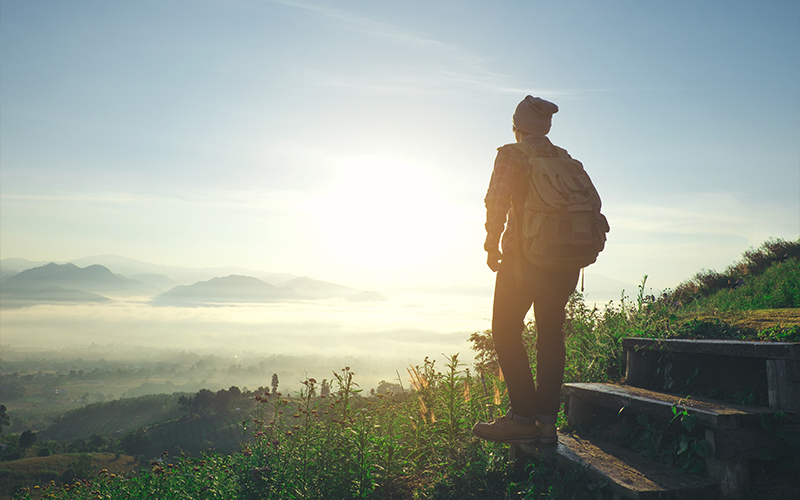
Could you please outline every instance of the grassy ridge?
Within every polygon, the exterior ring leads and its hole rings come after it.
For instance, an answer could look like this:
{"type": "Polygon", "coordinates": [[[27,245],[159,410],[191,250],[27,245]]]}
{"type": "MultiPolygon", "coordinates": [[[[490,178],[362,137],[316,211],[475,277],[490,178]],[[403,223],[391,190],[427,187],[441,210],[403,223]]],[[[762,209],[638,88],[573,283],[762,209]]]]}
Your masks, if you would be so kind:
{"type": "Polygon", "coordinates": [[[101,403],[95,403],[67,412],[45,430],[39,433],[40,439],[50,439],[60,441],[88,437],[94,435],[112,435],[120,431],[129,431],[136,428],[174,419],[181,416],[177,405],[178,395],[157,394],[101,403]]]}

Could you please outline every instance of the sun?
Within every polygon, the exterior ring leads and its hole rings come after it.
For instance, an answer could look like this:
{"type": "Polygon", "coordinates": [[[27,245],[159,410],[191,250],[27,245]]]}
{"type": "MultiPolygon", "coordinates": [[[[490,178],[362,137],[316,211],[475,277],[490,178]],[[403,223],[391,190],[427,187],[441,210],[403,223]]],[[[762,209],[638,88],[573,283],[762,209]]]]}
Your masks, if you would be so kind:
{"type": "Polygon", "coordinates": [[[385,271],[394,271],[415,267],[424,261],[431,250],[443,236],[439,229],[442,225],[441,216],[447,209],[438,189],[439,182],[431,170],[414,163],[378,157],[351,158],[342,163],[340,181],[320,198],[321,203],[317,207],[317,215],[323,240],[338,261],[348,266],[385,271]]]}

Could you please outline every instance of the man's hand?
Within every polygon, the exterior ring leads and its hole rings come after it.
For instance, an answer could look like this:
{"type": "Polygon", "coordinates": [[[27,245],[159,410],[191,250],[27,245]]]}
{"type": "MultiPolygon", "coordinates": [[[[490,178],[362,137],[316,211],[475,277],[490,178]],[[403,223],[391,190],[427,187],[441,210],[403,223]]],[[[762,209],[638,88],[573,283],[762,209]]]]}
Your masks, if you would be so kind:
{"type": "Polygon", "coordinates": [[[497,272],[499,270],[501,261],[502,261],[503,257],[502,253],[498,249],[488,251],[487,264],[493,272],[497,272]]]}

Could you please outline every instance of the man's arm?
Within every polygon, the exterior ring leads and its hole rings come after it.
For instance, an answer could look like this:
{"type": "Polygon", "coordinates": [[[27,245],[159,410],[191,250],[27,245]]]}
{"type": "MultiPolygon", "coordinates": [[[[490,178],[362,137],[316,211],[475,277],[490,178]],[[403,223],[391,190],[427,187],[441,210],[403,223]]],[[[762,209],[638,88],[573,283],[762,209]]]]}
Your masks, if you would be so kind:
{"type": "Polygon", "coordinates": [[[485,199],[485,204],[487,211],[487,217],[485,227],[487,234],[483,249],[488,253],[487,264],[494,273],[498,270],[503,257],[500,248],[500,240],[505,228],[508,212],[511,207],[511,197],[513,190],[515,172],[512,160],[505,148],[500,148],[496,157],[492,175],[485,199]]]}

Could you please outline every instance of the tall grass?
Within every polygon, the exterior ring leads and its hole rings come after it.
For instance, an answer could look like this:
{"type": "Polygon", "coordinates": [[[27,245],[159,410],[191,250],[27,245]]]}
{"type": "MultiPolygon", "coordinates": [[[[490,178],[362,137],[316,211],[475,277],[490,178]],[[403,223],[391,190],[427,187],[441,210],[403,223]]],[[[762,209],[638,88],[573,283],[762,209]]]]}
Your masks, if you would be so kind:
{"type": "Polygon", "coordinates": [[[446,356],[442,371],[428,358],[420,365],[409,368],[414,390],[362,397],[353,373],[347,367],[335,375],[336,390],[328,397],[317,395],[315,379],[306,380],[301,391],[290,398],[277,393],[258,394],[256,411],[247,425],[251,437],[242,443],[242,451],[228,456],[209,454],[201,458],[163,456],[131,478],[104,473],[79,479],[71,485],[51,485],[21,491],[16,498],[110,499],[115,498],[279,499],[294,498],[312,499],[501,498],[541,498],[542,492],[550,498],[589,498],[590,491],[580,472],[559,473],[541,463],[521,473],[507,461],[507,446],[473,439],[469,430],[476,421],[486,419],[489,408],[506,404],[503,382],[493,374],[485,374],[482,380],[465,368],[456,355],[446,356]],[[483,390],[486,384],[496,390],[483,390]]]}

